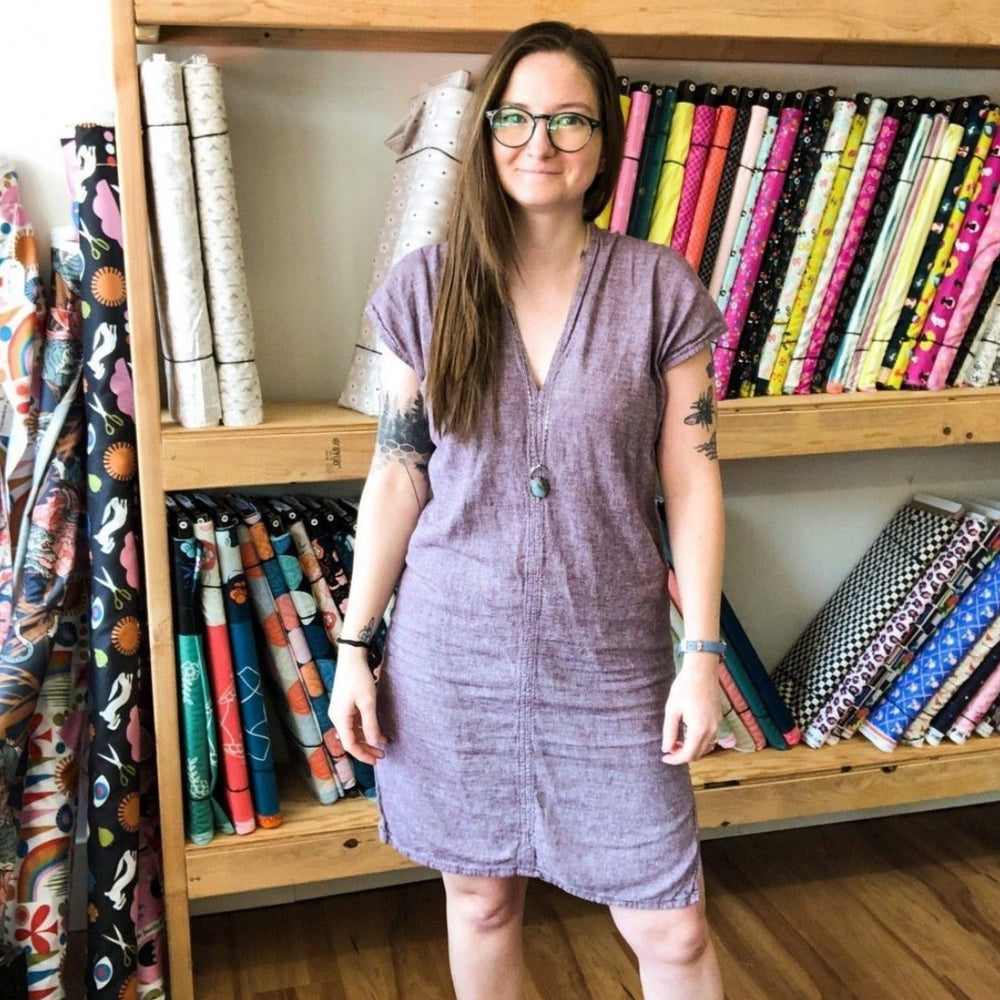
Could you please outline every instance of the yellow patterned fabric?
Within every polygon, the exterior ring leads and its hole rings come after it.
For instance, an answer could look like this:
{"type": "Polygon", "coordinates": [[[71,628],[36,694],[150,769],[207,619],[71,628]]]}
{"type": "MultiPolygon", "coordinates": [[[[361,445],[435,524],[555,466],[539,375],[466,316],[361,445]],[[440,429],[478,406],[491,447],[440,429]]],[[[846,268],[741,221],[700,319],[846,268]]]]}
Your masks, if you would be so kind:
{"type": "MultiPolygon", "coordinates": [[[[595,225],[602,229],[607,229],[609,225],[613,206],[614,195],[613,192],[607,203],[594,221],[595,225]]],[[[631,104],[631,96],[628,92],[619,94],[622,117],[624,122],[627,122],[631,104]]]]}
{"type": "Polygon", "coordinates": [[[884,384],[890,388],[900,388],[915,344],[923,329],[926,318],[934,300],[937,288],[950,258],[963,223],[967,209],[979,188],[982,170],[997,128],[1000,124],[1000,107],[992,107],[987,115],[985,125],[981,133],[936,255],[929,275],[916,306],[915,314],[900,348],[891,371],[882,373],[884,384]]]}
{"type": "Polygon", "coordinates": [[[653,210],[648,241],[669,246],[675,224],[685,165],[690,146],[695,106],[691,94],[679,92],[666,148],[665,157],[653,210]]]}
{"type": "Polygon", "coordinates": [[[894,258],[894,266],[888,269],[884,293],[880,297],[880,305],[873,324],[868,348],[861,361],[856,383],[859,390],[871,390],[876,386],[886,348],[904,304],[906,293],[912,281],[922,249],[943,194],[956,156],[964,134],[964,124],[952,122],[945,129],[941,144],[929,158],[923,181],[915,190],[912,206],[902,230],[898,253],[894,258]]]}
{"type": "Polygon", "coordinates": [[[855,111],[830,192],[789,317],[785,338],[790,346],[788,357],[784,357],[786,350],[784,342],[779,353],[768,389],[769,394],[794,391],[801,369],[801,364],[791,368],[792,359],[804,355],[806,343],[798,344],[801,337],[808,341],[809,331],[804,329],[804,322],[812,297],[817,290],[820,274],[849,182],[852,176],[868,121],[869,109],[867,105],[855,111]],[[780,373],[782,380],[781,386],[776,385],[780,373]]]}
{"type": "Polygon", "coordinates": [[[818,169],[812,184],[784,280],[782,290],[761,356],[758,379],[767,379],[767,395],[781,394],[798,333],[790,330],[790,319],[809,264],[813,258],[812,251],[827,219],[827,209],[834,186],[840,173],[839,167],[848,138],[854,130],[856,102],[852,100],[840,100],[835,103],[831,124],[826,135],[818,169]]]}

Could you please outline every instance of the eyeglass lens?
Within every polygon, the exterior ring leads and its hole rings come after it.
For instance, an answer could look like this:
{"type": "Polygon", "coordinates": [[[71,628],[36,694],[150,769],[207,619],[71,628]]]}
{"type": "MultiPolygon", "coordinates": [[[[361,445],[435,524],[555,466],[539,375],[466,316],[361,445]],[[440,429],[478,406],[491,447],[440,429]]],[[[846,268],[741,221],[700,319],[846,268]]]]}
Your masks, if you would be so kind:
{"type": "Polygon", "coordinates": [[[593,132],[593,126],[588,118],[575,113],[561,113],[553,115],[532,115],[518,108],[501,108],[489,114],[493,134],[500,143],[511,148],[517,148],[527,144],[531,139],[539,121],[543,121],[554,148],[564,152],[574,152],[580,150],[589,142],[593,132]]]}

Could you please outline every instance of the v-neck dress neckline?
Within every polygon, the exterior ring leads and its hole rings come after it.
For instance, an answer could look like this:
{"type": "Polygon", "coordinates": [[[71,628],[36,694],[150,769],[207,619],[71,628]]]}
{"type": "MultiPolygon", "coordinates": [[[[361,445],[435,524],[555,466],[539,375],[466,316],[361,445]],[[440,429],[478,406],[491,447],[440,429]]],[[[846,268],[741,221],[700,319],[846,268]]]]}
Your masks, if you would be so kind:
{"type": "Polygon", "coordinates": [[[544,379],[539,383],[533,374],[525,345],[513,307],[509,305],[504,308],[506,324],[515,344],[518,361],[533,397],[538,398],[544,395],[544,390],[557,373],[558,365],[570,339],[579,318],[585,291],[589,284],[597,254],[598,228],[589,223],[589,233],[582,255],[580,270],[565,320],[546,370],[544,379]]]}

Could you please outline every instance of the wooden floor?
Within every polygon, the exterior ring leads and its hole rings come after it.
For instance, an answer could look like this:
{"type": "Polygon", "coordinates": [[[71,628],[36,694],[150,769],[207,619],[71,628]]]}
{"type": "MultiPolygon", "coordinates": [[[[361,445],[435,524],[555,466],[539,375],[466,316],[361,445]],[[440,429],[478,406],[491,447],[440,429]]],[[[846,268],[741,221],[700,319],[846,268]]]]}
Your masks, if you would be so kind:
{"type": "MultiPolygon", "coordinates": [[[[995,999],[1000,997],[1000,803],[973,807],[709,841],[703,847],[710,917],[730,1000],[896,1000],[995,999]]],[[[444,1000],[452,996],[448,977],[442,888],[436,881],[270,908],[199,917],[192,921],[198,1000],[444,1000]]],[[[604,910],[537,883],[529,888],[525,935],[528,976],[526,1000],[638,1000],[640,993],[634,963],[604,910]]]]}

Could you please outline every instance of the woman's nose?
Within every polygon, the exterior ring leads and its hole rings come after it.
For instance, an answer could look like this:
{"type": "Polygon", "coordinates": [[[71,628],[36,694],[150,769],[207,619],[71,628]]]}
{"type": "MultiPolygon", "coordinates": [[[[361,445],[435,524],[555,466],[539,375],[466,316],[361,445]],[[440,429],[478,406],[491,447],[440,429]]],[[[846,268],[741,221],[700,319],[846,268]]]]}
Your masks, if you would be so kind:
{"type": "Polygon", "coordinates": [[[547,126],[548,122],[545,120],[537,120],[534,132],[527,145],[528,150],[534,155],[549,156],[557,152],[550,138],[547,126]]]}

